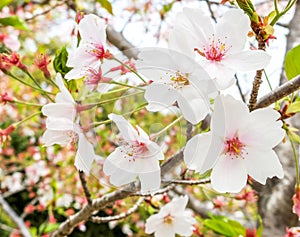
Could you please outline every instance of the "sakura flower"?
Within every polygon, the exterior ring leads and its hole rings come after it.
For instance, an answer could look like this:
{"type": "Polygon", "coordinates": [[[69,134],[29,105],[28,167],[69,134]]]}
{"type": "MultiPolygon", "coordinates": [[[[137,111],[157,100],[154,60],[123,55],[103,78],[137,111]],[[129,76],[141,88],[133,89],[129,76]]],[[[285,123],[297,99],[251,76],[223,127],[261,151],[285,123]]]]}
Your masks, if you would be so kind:
{"type": "Polygon", "coordinates": [[[170,33],[169,42],[169,47],[192,57],[197,56],[199,62],[216,82],[220,90],[226,89],[234,83],[233,75],[238,71],[246,71],[260,69],[264,68],[270,62],[270,57],[266,52],[259,50],[244,50],[247,38],[247,34],[250,29],[250,20],[241,10],[237,9],[228,10],[218,22],[216,25],[209,16],[205,16],[204,12],[200,9],[184,8],[183,12],[177,16],[174,30],[170,33]]]}
{"type": "Polygon", "coordinates": [[[191,212],[185,210],[186,206],[188,202],[188,196],[184,196],[180,197],[177,197],[167,204],[160,209],[159,213],[153,215],[148,218],[146,222],[146,228],[145,232],[148,234],[154,233],[154,237],[173,237],[177,234],[184,236],[191,236],[193,232],[194,228],[193,224],[196,224],[196,220],[192,216],[191,212]]]}
{"type": "Polygon", "coordinates": [[[45,144],[45,146],[50,146],[54,144],[67,145],[74,141],[78,141],[78,147],[75,159],[75,165],[78,170],[81,170],[88,174],[91,168],[92,163],[95,157],[94,149],[92,145],[87,139],[81,130],[79,123],[75,121],[77,113],[75,102],[72,96],[69,92],[65,86],[60,74],[57,74],[56,79],[56,83],[61,91],[57,94],[55,99],[56,103],[51,103],[43,106],[42,112],[46,117],[47,115],[46,126],[47,129],[43,135],[42,140],[45,144]]]}
{"type": "Polygon", "coordinates": [[[214,189],[219,192],[230,192],[237,193],[246,185],[248,173],[253,179],[265,185],[266,178],[276,176],[281,179],[284,175],[282,167],[276,154],[272,148],[282,141],[285,133],[282,127],[282,122],[277,120],[281,114],[270,108],[258,109],[250,113],[247,106],[243,103],[234,99],[230,96],[218,96],[215,101],[214,111],[212,115],[211,132],[197,135],[192,138],[187,144],[184,151],[184,160],[188,168],[198,172],[203,173],[212,168],[211,179],[211,184],[214,189]]]}
{"type": "Polygon", "coordinates": [[[104,173],[110,177],[110,183],[116,186],[121,186],[129,183],[133,181],[138,177],[141,183],[141,192],[144,193],[150,192],[152,193],[159,189],[161,181],[160,172],[159,160],[165,159],[163,153],[158,145],[150,140],[148,135],[137,125],[135,129],[122,115],[110,114],[109,117],[117,126],[123,138],[121,145],[115,149],[115,151],[110,154],[105,161],[103,168],[104,173]]]}
{"type": "Polygon", "coordinates": [[[183,54],[166,49],[154,49],[150,48],[142,51],[139,56],[139,61],[137,64],[138,71],[149,78],[151,80],[151,84],[146,89],[144,97],[148,102],[147,110],[155,112],[159,111],[167,107],[172,105],[176,102],[185,119],[194,124],[199,122],[209,113],[209,99],[208,95],[218,91],[217,89],[207,73],[192,59],[183,54]]]}
{"type": "Polygon", "coordinates": [[[103,45],[106,40],[106,26],[104,20],[93,14],[89,14],[79,21],[78,27],[81,38],[79,46],[75,51],[68,59],[67,66],[74,68],[66,74],[65,79],[77,79],[87,75],[90,68],[94,69],[100,66],[103,59],[111,55],[105,50],[103,45]]]}
{"type": "Polygon", "coordinates": [[[9,48],[9,49],[13,51],[17,51],[20,49],[20,45],[21,46],[19,41],[17,35],[15,35],[11,33],[10,34],[0,33],[0,42],[3,42],[5,46],[9,48]]]}

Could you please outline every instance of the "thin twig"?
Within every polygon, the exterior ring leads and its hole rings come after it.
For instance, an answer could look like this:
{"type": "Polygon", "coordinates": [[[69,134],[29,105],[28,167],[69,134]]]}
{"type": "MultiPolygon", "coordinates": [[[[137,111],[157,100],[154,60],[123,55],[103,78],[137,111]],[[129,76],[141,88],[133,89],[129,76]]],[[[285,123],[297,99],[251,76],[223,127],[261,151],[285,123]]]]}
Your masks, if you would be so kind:
{"type": "Polygon", "coordinates": [[[210,179],[207,179],[203,180],[163,180],[162,183],[180,184],[187,185],[197,185],[210,183],[210,179]]]}
{"type": "Polygon", "coordinates": [[[16,225],[19,229],[19,230],[24,237],[32,237],[32,236],[24,222],[16,213],[9,204],[3,197],[1,193],[0,195],[0,205],[2,206],[2,210],[7,214],[16,225]]]}
{"type": "Polygon", "coordinates": [[[92,200],[91,195],[88,189],[87,184],[85,177],[85,175],[83,171],[79,171],[79,175],[82,187],[84,191],[87,201],[89,205],[92,205],[92,200]]]}
{"type": "Polygon", "coordinates": [[[211,3],[210,0],[205,0],[205,1],[207,4],[209,11],[211,15],[211,17],[214,21],[215,22],[217,23],[216,16],[215,18],[214,13],[211,7],[211,3]]]}
{"type": "Polygon", "coordinates": [[[130,208],[127,212],[122,213],[118,215],[113,216],[101,217],[93,216],[89,219],[93,222],[98,224],[102,223],[106,223],[112,221],[114,221],[126,218],[127,217],[134,213],[140,206],[144,200],[144,197],[140,197],[135,205],[130,208]]]}
{"type": "Polygon", "coordinates": [[[236,84],[239,91],[239,93],[243,102],[246,103],[246,99],[244,94],[243,93],[240,85],[239,80],[236,74],[234,76],[236,80],[236,84]]]}
{"type": "Polygon", "coordinates": [[[296,91],[300,88],[300,76],[297,76],[297,77],[285,83],[279,87],[275,89],[271,92],[261,98],[258,102],[254,109],[256,109],[266,107],[274,103],[280,99],[281,99],[296,91]]]}
{"type": "Polygon", "coordinates": [[[186,142],[187,142],[192,138],[193,134],[193,124],[188,121],[187,120],[186,127],[186,142]]]}

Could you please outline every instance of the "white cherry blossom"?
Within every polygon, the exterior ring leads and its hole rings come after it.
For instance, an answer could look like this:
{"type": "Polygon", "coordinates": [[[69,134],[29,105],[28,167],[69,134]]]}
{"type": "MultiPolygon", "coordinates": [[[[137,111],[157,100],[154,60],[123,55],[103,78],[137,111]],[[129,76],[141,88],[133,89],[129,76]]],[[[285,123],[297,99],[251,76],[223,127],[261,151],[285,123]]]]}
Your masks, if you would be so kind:
{"type": "Polygon", "coordinates": [[[123,138],[119,147],[116,148],[115,151],[110,154],[105,161],[103,168],[104,173],[110,177],[110,183],[116,186],[121,186],[129,183],[133,181],[138,177],[141,183],[141,193],[147,193],[149,192],[153,193],[159,189],[161,181],[160,172],[159,160],[164,159],[164,155],[160,147],[154,142],[150,140],[148,135],[137,125],[135,129],[123,116],[115,114],[110,114],[109,117],[117,126],[123,138]]]}
{"type": "Polygon", "coordinates": [[[139,72],[146,76],[152,82],[146,89],[144,96],[148,103],[147,109],[154,112],[159,111],[174,104],[176,102],[185,119],[194,124],[199,123],[208,114],[210,104],[208,95],[217,92],[217,89],[207,73],[205,71],[193,58],[190,58],[185,55],[172,50],[148,48],[149,49],[143,49],[139,55],[139,60],[137,63],[137,68],[139,72]]]}
{"type": "Polygon", "coordinates": [[[45,146],[50,146],[54,144],[67,145],[74,141],[78,141],[78,147],[75,159],[75,165],[78,170],[83,171],[88,175],[91,168],[92,163],[95,157],[94,149],[91,143],[87,139],[81,130],[78,122],[75,122],[77,113],[76,109],[76,105],[74,100],[72,96],[65,86],[62,78],[60,74],[57,74],[56,79],[56,83],[61,91],[56,95],[55,102],[57,103],[52,103],[42,106],[42,113],[47,116],[46,123],[46,130],[42,138],[42,142],[45,143],[45,146]]]}
{"type": "Polygon", "coordinates": [[[196,57],[199,62],[203,67],[216,82],[220,90],[226,89],[236,81],[232,78],[237,71],[248,71],[265,68],[270,60],[270,56],[265,52],[261,50],[244,50],[247,39],[247,34],[250,30],[250,20],[241,10],[237,9],[228,10],[219,21],[215,24],[210,17],[205,15],[201,9],[184,8],[183,12],[177,15],[174,30],[171,31],[169,39],[169,47],[191,57],[196,57]]]}
{"type": "Polygon", "coordinates": [[[230,96],[218,96],[215,101],[214,111],[212,115],[211,130],[210,132],[194,136],[187,144],[184,151],[184,160],[188,168],[198,172],[203,173],[212,168],[211,179],[212,188],[219,192],[230,192],[237,193],[246,185],[248,173],[254,179],[264,185],[268,177],[276,176],[281,179],[284,175],[282,166],[273,148],[280,143],[285,134],[282,128],[282,122],[276,120],[281,116],[278,112],[270,108],[258,109],[250,113],[246,104],[240,101],[234,99],[230,96]]]}
{"type": "Polygon", "coordinates": [[[188,202],[188,196],[184,196],[180,197],[176,197],[169,203],[162,207],[158,213],[151,216],[147,219],[145,227],[146,227],[145,231],[148,235],[154,233],[154,237],[175,237],[176,233],[182,236],[191,236],[193,232],[194,228],[193,224],[196,224],[196,219],[192,216],[192,212],[185,210],[186,206],[188,202]]]}
{"type": "Polygon", "coordinates": [[[101,62],[106,56],[107,52],[105,51],[104,44],[106,40],[106,25],[104,20],[93,14],[88,14],[79,22],[78,27],[81,39],[79,46],[69,57],[67,62],[67,66],[74,68],[66,74],[65,79],[77,79],[91,74],[91,70],[97,70],[101,66],[101,62]]]}

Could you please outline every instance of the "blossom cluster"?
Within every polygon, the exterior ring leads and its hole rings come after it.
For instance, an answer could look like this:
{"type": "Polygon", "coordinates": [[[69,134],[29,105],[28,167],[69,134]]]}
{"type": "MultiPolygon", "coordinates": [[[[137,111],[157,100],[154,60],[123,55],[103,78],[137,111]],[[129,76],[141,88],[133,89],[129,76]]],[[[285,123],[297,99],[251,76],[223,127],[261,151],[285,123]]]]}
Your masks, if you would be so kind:
{"type": "MultiPolygon", "coordinates": [[[[197,134],[186,143],[183,154],[184,162],[187,168],[201,174],[211,170],[211,187],[221,193],[238,193],[246,186],[249,176],[264,185],[268,177],[283,177],[283,169],[273,148],[280,143],[284,136],[280,114],[271,108],[259,109],[250,112],[246,104],[228,95],[223,95],[223,90],[229,87],[235,82],[234,75],[237,71],[245,71],[262,69],[269,63],[270,57],[264,50],[245,50],[250,20],[241,10],[230,10],[215,24],[199,9],[186,8],[178,16],[169,38],[169,49],[151,48],[141,49],[135,66],[130,68],[125,64],[120,67],[124,73],[132,71],[139,74],[143,82],[140,86],[144,91],[144,98],[147,102],[146,109],[151,112],[158,112],[172,106],[178,108],[184,119],[195,126],[211,113],[211,124],[209,132],[197,134]],[[196,22],[206,22],[201,25],[196,22]]],[[[110,184],[119,187],[139,180],[141,194],[155,194],[162,187],[160,161],[166,160],[162,147],[138,125],[134,126],[122,115],[110,113],[107,118],[116,125],[120,133],[115,150],[108,155],[103,164],[103,173],[110,178],[110,184]]],[[[77,144],[77,153],[75,159],[75,167],[89,175],[96,155],[92,141],[88,135],[89,129],[83,125],[81,113],[91,107],[75,101],[60,73],[56,77],[56,84],[60,91],[56,96],[55,103],[43,105],[42,112],[47,117],[46,128],[42,140],[47,147],[54,144],[65,145],[72,143],[77,144]]],[[[106,22],[95,15],[90,14],[83,17],[78,24],[80,39],[79,45],[69,56],[67,66],[72,68],[64,77],[68,80],[81,79],[90,92],[106,93],[113,83],[120,83],[105,74],[105,64],[111,65],[115,57],[106,47],[106,22]]],[[[188,200],[188,196],[175,198],[170,203],[160,209],[159,213],[150,217],[146,224],[146,233],[155,232],[155,236],[173,236],[177,233],[189,237],[193,231],[193,226],[196,222],[191,213],[184,210],[188,200]]]]}

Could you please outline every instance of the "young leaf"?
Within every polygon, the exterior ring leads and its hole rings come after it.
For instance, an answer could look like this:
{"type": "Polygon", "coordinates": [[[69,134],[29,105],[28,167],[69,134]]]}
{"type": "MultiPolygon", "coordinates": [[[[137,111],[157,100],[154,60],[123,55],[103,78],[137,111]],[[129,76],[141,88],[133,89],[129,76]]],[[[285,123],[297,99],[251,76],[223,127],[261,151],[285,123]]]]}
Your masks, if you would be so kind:
{"type": "Polygon", "coordinates": [[[11,0],[1,0],[0,5],[0,10],[4,7],[11,3],[13,1],[11,0]]]}
{"type": "Polygon", "coordinates": [[[289,106],[286,112],[287,114],[296,113],[300,111],[300,101],[296,101],[290,105],[289,106]]]}
{"type": "Polygon", "coordinates": [[[26,30],[27,28],[25,22],[20,19],[19,17],[15,16],[9,16],[11,17],[0,18],[0,24],[4,26],[12,26],[17,29],[22,30],[26,30]]]}
{"type": "Polygon", "coordinates": [[[112,6],[112,4],[107,0],[97,0],[97,2],[99,2],[103,8],[107,10],[111,15],[113,15],[112,6]]]}
{"type": "Polygon", "coordinates": [[[68,57],[68,53],[65,46],[59,51],[57,52],[55,57],[53,61],[53,65],[56,72],[60,72],[62,75],[64,77],[66,73],[67,73],[72,69],[68,67],[67,68],[66,64],[68,57]]]}
{"type": "Polygon", "coordinates": [[[297,46],[287,52],[285,59],[284,66],[287,78],[289,80],[295,77],[300,74],[300,62],[299,64],[300,58],[300,45],[297,46]]]}

